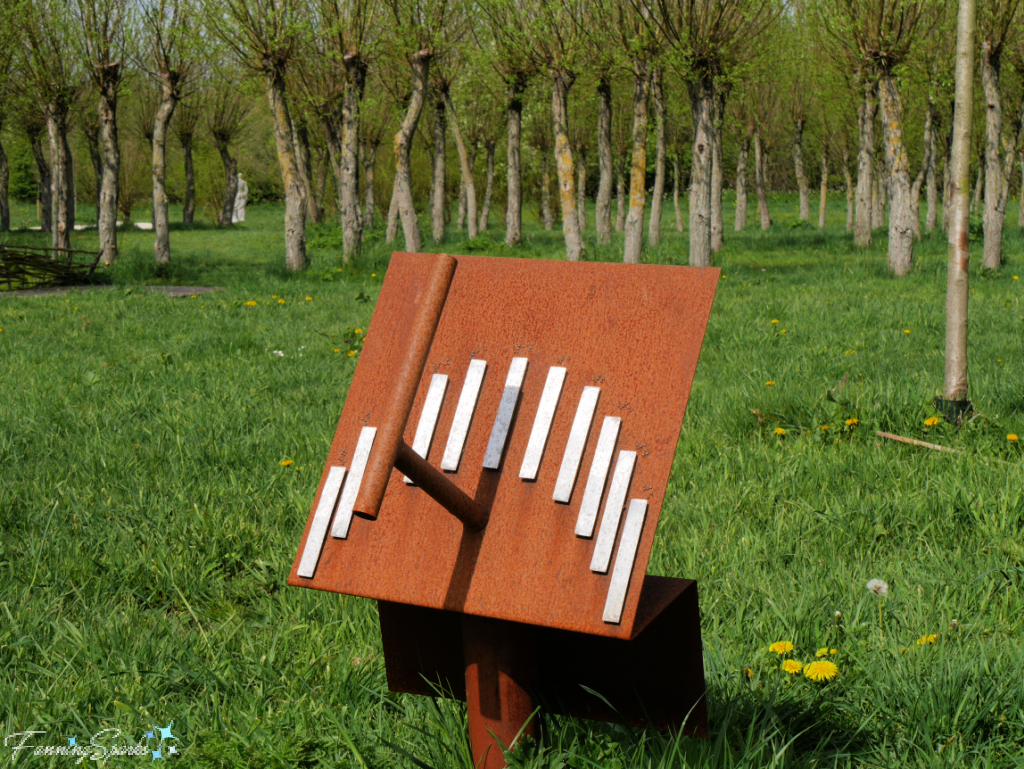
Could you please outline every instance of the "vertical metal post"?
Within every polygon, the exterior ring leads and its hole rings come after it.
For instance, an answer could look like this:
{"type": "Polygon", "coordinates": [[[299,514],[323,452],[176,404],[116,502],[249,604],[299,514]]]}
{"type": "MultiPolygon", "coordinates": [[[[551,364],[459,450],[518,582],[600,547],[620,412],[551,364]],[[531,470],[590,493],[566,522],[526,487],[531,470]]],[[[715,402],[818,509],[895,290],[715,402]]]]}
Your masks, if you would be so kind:
{"type": "Polygon", "coordinates": [[[537,672],[536,646],[531,627],[514,622],[464,615],[462,620],[468,725],[474,764],[479,769],[504,769],[506,762],[499,741],[509,748],[517,737],[528,736],[537,739],[539,732],[539,715],[535,713],[536,705],[531,693],[537,672]]]}

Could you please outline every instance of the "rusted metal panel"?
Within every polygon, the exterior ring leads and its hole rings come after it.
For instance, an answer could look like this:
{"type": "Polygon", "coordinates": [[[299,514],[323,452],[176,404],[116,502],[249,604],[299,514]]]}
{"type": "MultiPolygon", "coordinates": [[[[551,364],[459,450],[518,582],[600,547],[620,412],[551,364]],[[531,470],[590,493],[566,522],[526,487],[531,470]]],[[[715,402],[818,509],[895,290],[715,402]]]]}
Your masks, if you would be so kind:
{"type": "MultiPolygon", "coordinates": [[[[640,602],[638,634],[630,641],[549,628],[535,628],[507,622],[509,637],[515,637],[526,661],[536,664],[536,675],[532,682],[521,676],[520,685],[549,712],[667,730],[679,730],[698,736],[707,736],[707,714],[697,586],[694,581],[649,576],[644,579],[640,602]]],[[[380,622],[389,688],[393,691],[466,700],[464,616],[458,613],[379,601],[380,622]]]]}
{"type": "MultiPolygon", "coordinates": [[[[514,358],[527,357],[529,366],[510,425],[501,471],[481,467],[503,392],[504,377],[484,377],[457,471],[443,474],[491,516],[482,532],[471,532],[420,489],[405,485],[400,472],[392,470],[377,520],[354,517],[346,540],[328,539],[313,579],[299,578],[293,566],[289,584],[616,638],[629,638],[639,631],[639,589],[629,588],[619,625],[602,620],[610,576],[589,571],[595,541],[574,536],[581,493],[565,505],[552,500],[561,457],[546,451],[534,482],[517,478],[531,428],[520,416],[536,414],[548,367],[566,368],[564,392],[580,393],[586,385],[602,388],[597,417],[621,417],[618,447],[638,453],[628,497],[647,499],[648,510],[629,584],[638,587],[643,580],[719,273],[718,269],[540,261],[460,256],[408,415],[422,409],[433,373],[448,374],[452,391],[462,391],[472,360],[485,359],[491,371],[507,372],[514,358]]],[[[348,466],[362,426],[388,428],[397,373],[411,357],[410,336],[438,269],[435,256],[396,253],[392,259],[326,464],[348,466]]],[[[560,409],[550,425],[549,446],[567,445],[575,409],[560,409]]],[[[450,435],[455,415],[455,398],[446,398],[437,423],[438,435],[450,435]]],[[[581,464],[591,466],[597,442],[591,434],[581,464]]],[[[412,443],[416,425],[405,423],[402,440],[412,443]]]]}

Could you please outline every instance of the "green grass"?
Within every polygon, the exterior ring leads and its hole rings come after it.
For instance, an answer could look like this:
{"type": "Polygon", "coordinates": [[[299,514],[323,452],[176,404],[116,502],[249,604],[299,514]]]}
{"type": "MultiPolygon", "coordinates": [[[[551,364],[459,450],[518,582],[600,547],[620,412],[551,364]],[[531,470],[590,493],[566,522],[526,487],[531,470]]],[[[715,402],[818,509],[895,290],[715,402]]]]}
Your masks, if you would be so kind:
{"type": "MultiPolygon", "coordinates": [[[[68,757],[13,756],[14,732],[46,730],[27,743],[58,746],[116,727],[136,745],[145,730],[172,721],[185,765],[201,767],[410,766],[409,754],[431,767],[466,766],[463,706],[387,692],[375,606],[364,600],[292,588],[285,584],[357,356],[391,250],[374,232],[360,260],[343,268],[336,229],[310,231],[311,268],[298,276],[285,272],[280,208],[250,207],[248,222],[230,232],[202,226],[172,229],[173,264],[159,271],[152,263],[152,234],[127,230],[121,234],[122,260],[97,278],[111,288],[49,297],[0,297],[0,726],[3,765],[67,766],[68,757]],[[222,292],[175,300],[143,289],[153,283],[222,286],[222,292]]],[[[649,571],[699,580],[712,735],[706,742],[570,719],[546,718],[542,743],[525,745],[511,760],[522,767],[815,766],[1020,766],[1024,758],[1024,479],[1020,448],[1006,434],[1024,435],[1022,357],[1024,236],[1009,227],[1005,267],[996,274],[972,274],[970,372],[976,418],[964,428],[923,425],[943,377],[945,242],[936,234],[918,245],[914,274],[899,281],[886,274],[884,232],[870,249],[854,251],[837,198],[825,233],[796,223],[794,198],[773,199],[774,228],[726,234],[723,269],[649,571]],[[809,662],[819,646],[836,647],[840,676],[824,685],[784,673],[767,645],[792,640],[797,660],[809,662]],[[879,440],[879,429],[959,449],[950,455],[879,440]],[[886,579],[891,592],[881,601],[864,588],[870,578],[886,579]]],[[[438,250],[560,259],[560,231],[546,232],[529,220],[522,251],[507,250],[496,227],[469,244],[452,232],[438,250]]],[[[651,262],[685,263],[686,235],[676,235],[668,206],[663,247],[646,255],[651,262]]],[[[619,235],[610,249],[589,244],[591,257],[613,260],[622,247],[619,235]]],[[[13,233],[9,242],[46,244],[43,234],[13,233]]],[[[94,248],[96,232],[85,231],[72,242],[94,248]]],[[[110,765],[151,759],[147,756],[109,758],[110,765]]],[[[32,213],[15,207],[15,224],[32,213]]]]}

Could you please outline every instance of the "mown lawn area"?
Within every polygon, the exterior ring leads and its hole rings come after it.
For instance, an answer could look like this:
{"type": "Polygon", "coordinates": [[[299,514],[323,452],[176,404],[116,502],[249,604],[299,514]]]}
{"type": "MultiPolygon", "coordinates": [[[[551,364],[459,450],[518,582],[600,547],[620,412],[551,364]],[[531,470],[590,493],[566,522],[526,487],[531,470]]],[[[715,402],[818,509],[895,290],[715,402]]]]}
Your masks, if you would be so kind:
{"type": "MultiPolygon", "coordinates": [[[[256,205],[243,225],[227,231],[201,225],[172,229],[173,262],[161,270],[152,263],[152,232],[124,230],[121,261],[96,277],[106,287],[45,297],[0,296],[0,725],[3,765],[66,767],[70,756],[37,756],[15,745],[138,744],[195,767],[396,766],[467,766],[462,705],[387,692],[375,603],[285,586],[391,251],[378,227],[355,263],[343,266],[337,228],[310,228],[310,269],[293,276],[284,271],[282,208],[256,205]],[[216,293],[172,298],[145,289],[150,284],[222,287],[216,293]],[[169,724],[176,741],[143,734],[169,724]]],[[[1024,235],[1009,226],[1004,267],[996,274],[971,274],[970,373],[975,416],[966,426],[926,425],[942,383],[946,244],[939,233],[919,243],[913,275],[897,281],[886,273],[884,231],[867,250],[855,252],[838,197],[825,232],[796,221],[796,197],[773,199],[774,227],[733,234],[730,205],[721,280],[691,396],[649,573],[698,579],[712,737],[703,741],[571,719],[547,718],[542,743],[523,746],[510,760],[528,767],[769,766],[1021,766],[1024,752],[1024,279],[1024,235]],[[782,669],[783,658],[809,663],[820,649],[839,667],[835,679],[819,683],[782,669]],[[880,430],[957,449],[946,454],[879,439],[880,430]],[[884,598],[865,588],[871,578],[889,584],[884,598]],[[767,650],[776,641],[794,645],[784,656],[767,650]]],[[[437,251],[561,259],[561,236],[527,220],[523,250],[506,249],[496,211],[489,231],[470,243],[453,231],[437,251]]],[[[687,235],[676,233],[669,204],[662,247],[647,254],[649,262],[686,264],[687,235]]],[[[593,214],[588,256],[609,261],[621,253],[621,235],[605,250],[593,245],[593,214]]],[[[17,231],[6,242],[47,245],[46,235],[17,231]]],[[[152,760],[148,754],[106,757],[110,766],[152,760]]],[[[95,230],[75,234],[75,247],[95,247],[95,230]]],[[[12,217],[17,225],[34,213],[22,205],[12,217]]]]}

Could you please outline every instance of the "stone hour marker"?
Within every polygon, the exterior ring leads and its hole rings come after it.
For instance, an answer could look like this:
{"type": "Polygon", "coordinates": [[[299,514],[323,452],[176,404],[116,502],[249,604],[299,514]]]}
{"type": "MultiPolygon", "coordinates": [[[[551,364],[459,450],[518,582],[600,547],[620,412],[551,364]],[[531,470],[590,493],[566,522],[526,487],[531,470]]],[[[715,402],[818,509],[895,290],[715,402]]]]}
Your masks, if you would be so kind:
{"type": "Polygon", "coordinates": [[[347,537],[353,513],[353,509],[373,443],[377,432],[377,427],[362,427],[352,460],[351,467],[342,494],[332,531],[332,537],[343,539],[347,537]]]}
{"type": "Polygon", "coordinates": [[[344,467],[335,466],[330,468],[313,520],[305,545],[298,570],[298,575],[305,578],[312,578],[315,572],[331,516],[335,508],[346,471],[344,467]]]}
{"type": "Polygon", "coordinates": [[[537,475],[566,375],[566,369],[562,367],[550,367],[543,391],[519,475],[520,479],[535,480],[537,475]]]}
{"type": "MultiPolygon", "coordinates": [[[[448,375],[434,374],[424,403],[414,440],[411,447],[420,457],[427,457],[445,395],[448,382],[448,375]]],[[[414,483],[410,478],[404,477],[405,483],[410,484],[414,483]]]]}
{"type": "Polygon", "coordinates": [[[642,499],[632,499],[630,503],[622,533],[610,582],[603,617],[604,622],[617,623],[621,620],[621,616],[647,510],[647,501],[642,499]]]}
{"type": "Polygon", "coordinates": [[[581,504],[576,527],[575,534],[580,537],[592,537],[605,484],[613,456],[621,421],[619,417],[604,417],[604,419],[581,504]]]}
{"type": "Polygon", "coordinates": [[[517,357],[512,359],[505,385],[483,462],[483,468],[497,470],[500,465],[502,456],[515,410],[521,390],[529,360],[524,357],[517,357]]]}
{"type": "Polygon", "coordinates": [[[573,491],[583,453],[586,447],[594,412],[600,395],[600,388],[589,386],[584,388],[570,432],[562,462],[556,482],[553,499],[558,502],[569,502],[573,491]]]}
{"type": "Polygon", "coordinates": [[[459,466],[468,431],[471,424],[477,401],[487,367],[486,361],[475,359],[470,362],[458,403],[441,464],[441,469],[448,471],[457,471],[459,466]]]}
{"type": "Polygon", "coordinates": [[[622,511],[627,495],[636,459],[636,451],[620,451],[609,490],[590,568],[593,572],[605,573],[608,569],[618,529],[622,511]]]}

